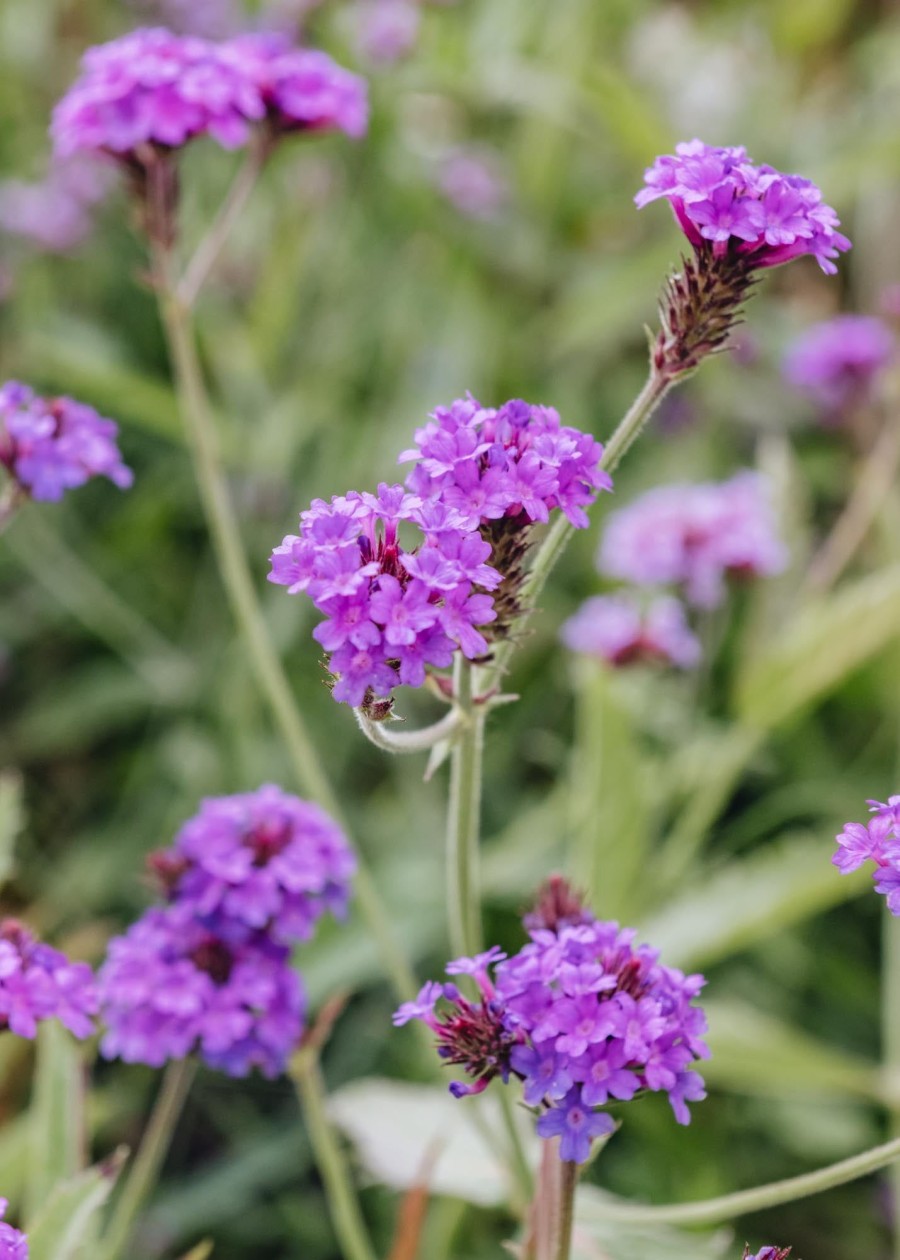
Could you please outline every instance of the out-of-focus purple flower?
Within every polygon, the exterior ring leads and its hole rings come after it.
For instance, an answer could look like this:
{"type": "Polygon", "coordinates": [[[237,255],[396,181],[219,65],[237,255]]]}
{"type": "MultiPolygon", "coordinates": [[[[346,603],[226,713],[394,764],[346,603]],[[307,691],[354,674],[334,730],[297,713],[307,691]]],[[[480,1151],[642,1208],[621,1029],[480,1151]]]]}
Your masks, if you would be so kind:
{"type": "Polygon", "coordinates": [[[498,218],[509,200],[509,185],[502,171],[497,155],[487,148],[471,146],[453,150],[440,159],[437,175],[438,187],[450,203],[462,214],[473,219],[487,221],[498,218]]]}
{"type": "Polygon", "coordinates": [[[358,0],[352,11],[352,17],[356,47],[362,57],[375,65],[384,66],[391,65],[409,55],[415,47],[421,27],[421,9],[417,0],[358,0]]]}
{"type": "Polygon", "coordinates": [[[199,135],[209,135],[228,149],[245,143],[251,123],[265,116],[265,107],[258,84],[244,72],[244,67],[224,54],[227,47],[194,37],[179,36],[163,28],[138,29],[108,43],[91,48],[83,55],[81,76],[56,105],[51,130],[57,155],[64,158],[79,152],[103,152],[145,166],[148,146],[166,151],[180,147],[199,135]]]}
{"type": "Polygon", "coordinates": [[[633,597],[622,594],[593,597],[585,602],[577,612],[563,624],[560,634],[563,643],[573,651],[600,657],[613,665],[620,666],[643,662],[671,663],[681,668],[692,668],[699,662],[701,651],[700,643],[687,624],[683,606],[677,599],[666,597],[655,598],[644,611],[633,597]]]}
{"type": "Polygon", "coordinates": [[[150,863],[171,899],[191,909],[197,921],[229,942],[243,942],[263,930],[275,941],[283,944],[310,939],[319,918],[327,911],[340,915],[345,912],[357,863],[343,832],[321,807],[266,784],[256,792],[206,799],[197,814],[182,826],[171,849],[152,856],[150,863]]]}
{"type": "Polygon", "coordinates": [[[320,50],[292,47],[287,38],[268,32],[242,35],[220,46],[219,55],[222,61],[261,103],[262,107],[256,117],[263,114],[276,134],[300,132],[340,130],[355,138],[363,137],[368,127],[368,98],[365,80],[345,69],[320,50]]]}
{"type": "Polygon", "coordinates": [[[118,429],[113,421],[103,418],[92,408],[67,397],[49,399],[41,398],[25,385],[10,380],[0,390],[0,462],[23,491],[36,500],[57,501],[68,490],[82,485],[93,476],[104,475],[121,489],[132,485],[133,475],[123,462],[116,441],[118,429]]]}
{"type": "Polygon", "coordinates": [[[299,977],[291,966],[288,946],[278,945],[263,931],[238,944],[226,942],[198,922],[192,904],[177,904],[148,910],[124,935],[113,939],[98,977],[102,1020],[107,1030],[100,1045],[103,1056],[158,1067],[196,1052],[208,1066],[239,1078],[256,1068],[270,1078],[282,1073],[302,1031],[304,1000],[299,977]]]}
{"type": "Polygon", "coordinates": [[[146,20],[165,27],[178,34],[202,37],[209,39],[221,39],[237,33],[243,24],[234,0],[129,0],[130,5],[146,20]]]}
{"type": "MultiPolygon", "coordinates": [[[[29,1249],[26,1235],[4,1221],[0,1221],[0,1260],[29,1260],[29,1249]]],[[[8,1206],[8,1200],[0,1197],[0,1217],[5,1216],[8,1206]]]]}
{"type": "Polygon", "coordinates": [[[690,1122],[686,1102],[704,1098],[703,1081],[691,1068],[697,1059],[707,1057],[705,1016],[694,1002],[705,980],[659,964],[657,951],[634,944],[635,932],[582,915],[578,921],[559,921],[555,930],[541,925],[530,929],[531,942],[510,958],[502,959],[499,951],[449,964],[447,973],[472,975],[481,997],[472,1002],[452,986],[431,985],[396,1014],[395,1023],[422,1018],[435,1034],[443,1063],[462,1067],[472,1083],[454,1082],[450,1089],[457,1097],[480,1092],[494,1079],[520,1078],[527,1104],[539,1108],[538,1134],[561,1137],[561,1159],[586,1162],[594,1138],[613,1131],[612,1120],[594,1109],[647,1092],[667,1092],[678,1123],[690,1122]]]}
{"type": "Polygon", "coordinates": [[[93,223],[90,208],[104,196],[108,188],[111,171],[99,162],[81,159],[53,164],[44,180],[32,183],[19,180],[7,180],[0,183],[0,230],[27,239],[42,251],[65,253],[79,246],[90,233],[93,223]]]}
{"type": "Polygon", "coordinates": [[[787,554],[777,535],[765,480],[757,474],[745,470],[726,482],[673,485],[653,489],[625,508],[610,515],[598,555],[598,565],[604,573],[641,585],[673,584],[682,587],[687,601],[704,609],[717,606],[724,598],[726,576],[747,577],[769,576],[783,570],[787,554]]]}
{"type": "Polygon", "coordinates": [[[841,874],[847,874],[859,868],[864,862],[871,860],[875,865],[873,876],[876,891],[885,896],[889,911],[896,916],[900,916],[900,796],[891,796],[887,802],[868,801],[872,815],[867,824],[848,822],[836,838],[838,848],[831,860],[841,874]]]}
{"type": "Polygon", "coordinates": [[[645,174],[645,186],[634,198],[639,208],[658,198],[667,198],[681,228],[696,251],[743,261],[748,269],[772,267],[804,254],[812,254],[826,273],[836,273],[835,258],[850,247],[850,241],[837,230],[839,222],[834,210],[823,202],[821,191],[810,181],[800,176],[783,174],[769,165],[754,166],[743,147],[717,147],[695,140],[677,145],[675,155],[659,156],[645,174]]]}
{"type": "Polygon", "coordinates": [[[18,921],[7,919],[0,922],[0,1027],[31,1040],[36,1034],[38,1023],[48,1018],[56,1018],[78,1038],[89,1037],[94,1031],[94,1018],[98,1009],[97,991],[92,970],[86,963],[71,963],[62,953],[38,941],[18,921]]]}
{"type": "Polygon", "coordinates": [[[895,339],[889,328],[876,317],[849,314],[839,316],[813,326],[795,340],[785,356],[783,368],[786,380],[818,405],[827,415],[838,418],[852,406],[866,401],[877,378],[891,360],[895,351],[895,339]]]}
{"type": "Polygon", "coordinates": [[[787,1260],[791,1253],[792,1247],[782,1248],[774,1246],[765,1246],[757,1253],[750,1255],[749,1245],[745,1245],[742,1260],[787,1260]]]}

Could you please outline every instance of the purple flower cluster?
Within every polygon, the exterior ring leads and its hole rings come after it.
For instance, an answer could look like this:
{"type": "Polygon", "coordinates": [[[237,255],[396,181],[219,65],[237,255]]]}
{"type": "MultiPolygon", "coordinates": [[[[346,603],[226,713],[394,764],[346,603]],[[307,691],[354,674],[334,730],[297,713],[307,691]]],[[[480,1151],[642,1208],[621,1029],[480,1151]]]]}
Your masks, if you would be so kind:
{"type": "Polygon", "coordinates": [[[34,1039],[39,1021],[56,1018],[78,1038],[90,1037],[94,1030],[94,1017],[98,1009],[97,993],[92,970],[86,963],[72,963],[60,952],[38,941],[17,921],[9,919],[0,922],[0,1026],[23,1038],[34,1039]]]}
{"type": "Polygon", "coordinates": [[[649,491],[626,508],[610,515],[598,557],[598,565],[604,573],[642,585],[673,584],[683,588],[686,600],[699,607],[712,608],[720,604],[725,594],[724,578],[768,576],[783,570],[787,554],[777,535],[765,481],[757,474],[745,470],[726,482],[663,486],[649,491]]]}
{"type": "Polygon", "coordinates": [[[499,218],[510,197],[510,189],[496,152],[484,146],[461,146],[446,153],[440,160],[437,175],[437,185],[448,201],[462,214],[474,220],[490,221],[499,218]]]}
{"type": "Polygon", "coordinates": [[[850,241],[837,230],[839,221],[834,210],[823,202],[821,191],[809,179],[780,172],[770,165],[755,166],[743,147],[713,147],[696,139],[676,146],[676,154],[660,156],[645,173],[645,186],[634,198],[639,208],[658,198],[668,199],[677,220],[694,249],[711,249],[714,256],[745,259],[749,269],[775,266],[805,254],[813,255],[825,273],[836,273],[834,258],[850,247],[850,241]]]}
{"type": "Polygon", "coordinates": [[[873,816],[866,824],[848,822],[836,839],[839,846],[831,861],[843,875],[858,869],[866,860],[874,861],[876,869],[873,874],[876,891],[886,896],[888,908],[893,915],[900,916],[900,795],[892,795],[887,802],[867,801],[873,816]]]}
{"type": "Polygon", "coordinates": [[[330,655],[329,668],[335,678],[334,699],[360,706],[368,694],[385,697],[398,685],[422,686],[427,666],[442,668],[450,665],[456,646],[469,658],[486,653],[488,644],[479,629],[495,618],[491,596],[482,592],[498,586],[501,576],[485,563],[492,549],[459,516],[394,486],[380,485],[378,495],[352,493],[332,499],[330,505],[318,499],[301,516],[301,535],[287,537],[273,553],[269,581],[287,586],[290,593],[306,591],[326,618],[312,633],[330,655]],[[406,550],[399,541],[398,528],[403,521],[418,527],[424,542],[415,550],[406,550]]]}
{"type": "Polygon", "coordinates": [[[745,1245],[742,1260],[787,1260],[791,1253],[792,1248],[781,1248],[774,1246],[765,1246],[757,1253],[750,1255],[749,1246],[745,1245]]]}
{"type": "Polygon", "coordinates": [[[105,194],[108,185],[106,165],[89,159],[68,161],[54,164],[44,179],[31,183],[19,180],[4,180],[0,185],[0,230],[27,240],[39,250],[58,253],[66,253],[81,244],[90,233],[93,224],[91,209],[105,194]]]}
{"type": "Polygon", "coordinates": [[[328,910],[343,913],[356,863],[344,835],[320,808],[267,785],[255,792],[205,800],[199,812],[180,829],[173,847],[151,856],[149,866],[160,882],[169,904],[152,908],[123,936],[113,939],[99,977],[101,1008],[107,1031],[101,1046],[104,1055],[155,1066],[197,1052],[210,1067],[241,1077],[255,1067],[270,1077],[281,1073],[302,1031],[304,1000],[299,978],[291,964],[291,944],[311,938],[317,920],[328,910]]]}
{"type": "Polygon", "coordinates": [[[282,945],[311,938],[317,921],[327,911],[340,916],[346,911],[356,860],[345,836],[329,815],[317,805],[288,794],[271,784],[254,792],[206,799],[197,814],[182,826],[171,849],[155,854],[150,862],[170,898],[190,908],[197,921],[229,942],[243,942],[260,930],[282,945]]]}
{"type": "MultiPolygon", "coordinates": [[[[0,1219],[0,1260],[29,1260],[29,1249],[26,1235],[0,1219]]],[[[0,1218],[5,1216],[8,1206],[8,1200],[0,1197],[0,1218]]]]}
{"type": "Polygon", "coordinates": [[[354,30],[356,46],[362,56],[375,65],[384,66],[393,64],[409,54],[416,45],[421,26],[421,9],[416,0],[358,0],[353,11],[354,30]]]}
{"type": "Polygon", "coordinates": [[[209,1066],[233,1076],[246,1076],[254,1066],[271,1078],[281,1073],[302,1031],[304,1000],[299,977],[290,964],[289,947],[275,944],[265,932],[256,933],[240,944],[227,943],[198,922],[191,904],[176,904],[147,911],[124,935],[113,939],[99,977],[103,1019],[108,1029],[101,1042],[103,1056],[156,1067],[197,1052],[209,1066]]]}
{"type": "Polygon", "coordinates": [[[149,151],[176,149],[199,135],[208,135],[228,149],[245,144],[252,125],[267,118],[276,131],[337,128],[357,137],[365,132],[367,113],[365,83],[336,64],[323,52],[293,49],[277,36],[240,36],[222,43],[177,34],[160,27],[137,30],[85,52],[81,76],[56,106],[51,129],[57,155],[64,157],[82,151],[103,152],[144,165],[149,151]]]}
{"type": "Polygon", "coordinates": [[[646,1092],[666,1092],[679,1123],[689,1124],[688,1102],[705,1098],[702,1079],[690,1066],[709,1052],[702,1038],[707,1025],[702,1010],[693,1003],[705,980],[659,965],[657,951],[633,944],[635,932],[582,916],[580,921],[531,928],[531,942],[510,959],[497,949],[447,965],[448,976],[470,975],[479,990],[480,1001],[470,1002],[453,983],[425,985],[415,1002],[404,1004],[393,1017],[396,1025],[420,1018],[434,1031],[443,1062],[462,1066],[475,1082],[469,1086],[457,1081],[450,1088],[456,1096],[481,1092],[492,1079],[516,1076],[522,1081],[524,1102],[540,1111],[536,1130],[541,1137],[560,1137],[560,1158],[581,1163],[588,1159],[593,1139],[613,1131],[612,1118],[595,1110],[646,1092]]]}
{"type": "Polygon", "coordinates": [[[687,624],[683,604],[672,597],[654,598],[644,610],[631,595],[617,594],[589,598],[563,625],[560,632],[561,641],[571,650],[600,658],[615,666],[646,662],[669,663],[685,670],[696,666],[701,656],[700,643],[687,624]]]}
{"type": "Polygon", "coordinates": [[[132,485],[133,475],[123,462],[116,443],[117,427],[113,421],[103,418],[92,408],[67,397],[48,399],[39,397],[27,386],[11,380],[0,389],[0,462],[23,491],[36,500],[56,501],[62,498],[65,491],[83,484],[92,476],[104,475],[122,489],[132,485]]]}
{"type": "Polygon", "coordinates": [[[896,349],[894,336],[886,324],[876,317],[846,314],[814,325],[794,341],[784,358],[784,376],[789,383],[812,400],[829,416],[840,418],[848,408],[867,401],[875,380],[892,359],[896,349]]]}

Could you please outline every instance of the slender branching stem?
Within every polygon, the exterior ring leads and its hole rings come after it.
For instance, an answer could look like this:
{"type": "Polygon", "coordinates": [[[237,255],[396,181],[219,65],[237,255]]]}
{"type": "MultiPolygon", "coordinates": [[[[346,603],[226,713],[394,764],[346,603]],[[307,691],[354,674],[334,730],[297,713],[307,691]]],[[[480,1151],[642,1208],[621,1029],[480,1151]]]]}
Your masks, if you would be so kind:
{"type": "Polygon", "coordinates": [[[430,750],[443,741],[452,738],[466,720],[455,706],[442,719],[427,727],[416,730],[393,730],[393,724],[373,721],[358,707],[354,711],[360,730],[374,745],[385,751],[395,754],[413,754],[430,750]]]}
{"type": "Polygon", "coordinates": [[[458,651],[454,668],[454,696],[461,723],[452,751],[446,846],[449,931],[452,950],[455,955],[473,955],[482,949],[479,865],[480,813],[481,808],[484,708],[475,703],[475,666],[458,651]]]}
{"type": "Polygon", "coordinates": [[[118,1196],[107,1228],[101,1238],[97,1253],[101,1260],[123,1260],[129,1254],[127,1248],[135,1222],[156,1184],[171,1143],[196,1071],[196,1063],[190,1059],[171,1062],[166,1068],[155,1104],[136,1154],[118,1196]]]}

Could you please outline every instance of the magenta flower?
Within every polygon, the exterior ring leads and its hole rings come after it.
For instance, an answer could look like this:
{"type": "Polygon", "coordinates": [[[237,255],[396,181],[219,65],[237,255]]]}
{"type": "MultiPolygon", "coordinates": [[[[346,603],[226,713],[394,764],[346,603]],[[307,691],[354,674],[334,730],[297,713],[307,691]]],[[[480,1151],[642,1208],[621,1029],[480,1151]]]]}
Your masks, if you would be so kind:
{"type": "Polygon", "coordinates": [[[900,917],[900,796],[891,796],[887,803],[868,801],[873,816],[866,825],[849,821],[836,838],[838,848],[832,858],[832,864],[844,875],[857,869],[866,861],[871,860],[875,865],[873,876],[876,891],[885,896],[889,912],[900,917]]]}
{"type": "MultiPolygon", "coordinates": [[[[29,1260],[29,1249],[26,1235],[4,1221],[0,1221],[0,1260],[29,1260]]],[[[8,1206],[8,1200],[0,1197],[0,1217],[5,1216],[8,1206]]]]}
{"type": "Polygon", "coordinates": [[[39,397],[27,386],[11,380],[0,389],[0,462],[25,494],[37,500],[58,501],[68,489],[81,486],[93,476],[104,475],[121,489],[132,485],[133,475],[123,463],[116,442],[118,428],[113,421],[101,417],[91,407],[66,397],[47,399],[39,397]]]}
{"type": "Polygon", "coordinates": [[[896,350],[894,337],[888,326],[875,317],[847,314],[814,325],[796,339],[788,349],[783,366],[785,379],[795,388],[816,403],[830,420],[840,420],[847,411],[868,400],[879,377],[891,361],[896,350]]]}
{"type": "Polygon", "coordinates": [[[0,922],[0,1026],[23,1038],[34,1039],[39,1021],[56,1018],[77,1038],[86,1038],[94,1032],[94,1020],[98,1007],[97,994],[92,969],[85,963],[72,963],[60,952],[38,941],[18,921],[7,919],[0,922]]]}
{"type": "Polygon", "coordinates": [[[388,66],[394,64],[411,53],[415,47],[421,27],[421,10],[417,0],[360,0],[353,6],[352,15],[356,48],[362,57],[376,66],[388,66]]]}
{"type": "Polygon", "coordinates": [[[634,598],[625,593],[590,598],[563,625],[560,632],[561,641],[571,650],[600,658],[615,666],[624,666],[636,663],[668,663],[687,670],[700,662],[701,644],[688,626],[683,605],[676,599],[668,597],[655,598],[644,611],[634,598]]]}
{"type": "Polygon", "coordinates": [[[759,1252],[752,1255],[750,1254],[749,1245],[745,1245],[742,1260],[787,1260],[791,1253],[792,1247],[782,1248],[774,1246],[764,1246],[759,1252]]]}

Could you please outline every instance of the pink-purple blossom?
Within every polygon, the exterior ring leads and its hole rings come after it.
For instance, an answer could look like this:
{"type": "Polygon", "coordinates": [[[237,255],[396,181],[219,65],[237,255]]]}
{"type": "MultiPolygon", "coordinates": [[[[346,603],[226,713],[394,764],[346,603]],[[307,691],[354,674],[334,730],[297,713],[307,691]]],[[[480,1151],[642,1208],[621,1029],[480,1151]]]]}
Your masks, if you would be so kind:
{"type": "Polygon", "coordinates": [[[787,562],[786,550],[779,537],[765,479],[747,470],[725,482],[672,485],[654,488],[608,518],[598,557],[599,568],[608,575],[640,585],[674,585],[680,587],[689,603],[704,608],[716,607],[725,596],[725,579],[767,576],[780,572],[787,562]]]}
{"type": "Polygon", "coordinates": [[[866,403],[878,378],[891,361],[896,351],[895,339],[889,327],[880,319],[870,316],[845,314],[812,326],[792,343],[785,357],[783,367],[785,379],[796,389],[817,404],[828,418],[839,418],[854,406],[866,403]]]}
{"type": "Polygon", "coordinates": [[[488,221],[496,219],[501,213],[509,199],[510,191],[497,154],[484,146],[462,146],[447,153],[440,159],[437,175],[437,185],[448,201],[462,214],[475,220],[488,221]]]}
{"type": "Polygon", "coordinates": [[[352,17],[356,47],[362,57],[375,65],[386,66],[393,64],[410,54],[415,47],[421,28],[421,8],[417,0],[357,0],[352,11],[352,17]]]}
{"type": "Polygon", "coordinates": [[[93,227],[92,207],[107,193],[111,172],[108,165],[91,159],[80,158],[52,164],[46,176],[41,180],[31,183],[16,179],[4,180],[0,185],[0,230],[28,241],[39,250],[54,253],[66,253],[76,248],[87,238],[93,227]]]}
{"type": "Polygon", "coordinates": [[[750,1255],[749,1246],[745,1245],[742,1260],[787,1260],[791,1253],[792,1247],[782,1248],[770,1245],[765,1246],[757,1253],[750,1255]]]}
{"type": "MultiPolygon", "coordinates": [[[[0,1260],[29,1260],[29,1248],[27,1238],[25,1234],[4,1221],[0,1220],[0,1260]]],[[[8,1206],[8,1200],[0,1197],[0,1218],[5,1216],[8,1206]]]]}
{"type": "Polygon", "coordinates": [[[133,475],[123,462],[116,441],[118,429],[113,421],[103,418],[91,407],[67,397],[41,398],[21,382],[9,381],[0,390],[0,463],[23,491],[36,500],[57,501],[68,490],[82,485],[93,476],[104,475],[121,489],[132,485],[133,475]]]}
{"type": "Polygon", "coordinates": [[[94,1032],[94,1020],[98,1007],[97,992],[92,970],[86,963],[72,962],[60,952],[39,941],[16,920],[7,919],[0,922],[0,1029],[6,1029],[21,1037],[34,1039],[40,1021],[55,1018],[78,1038],[86,1038],[94,1032]]]}
{"type": "Polygon", "coordinates": [[[169,898],[191,909],[197,921],[229,942],[243,942],[262,930],[279,945],[308,940],[324,913],[345,914],[356,861],[345,835],[329,815],[316,804],[288,794],[272,784],[253,792],[206,799],[197,814],[181,826],[172,848],[155,854],[150,861],[169,898]]]}
{"type": "Polygon", "coordinates": [[[868,861],[874,862],[873,878],[876,891],[885,896],[889,912],[900,917],[900,795],[892,795],[886,802],[868,801],[872,816],[866,823],[848,822],[836,838],[838,848],[831,860],[841,874],[849,874],[868,861]]]}
{"type": "Polygon", "coordinates": [[[688,1103],[705,1097],[702,1079],[693,1069],[696,1060],[707,1057],[705,1016],[695,1000],[705,980],[659,964],[657,951],[634,943],[635,933],[610,922],[599,922],[582,913],[578,922],[559,920],[556,927],[533,926],[530,943],[509,959],[497,951],[448,964],[447,974],[472,976],[480,994],[476,1001],[464,996],[454,983],[425,985],[415,1001],[402,1006],[393,1019],[398,1026],[413,1018],[423,1020],[436,1036],[439,1055],[445,1064],[463,1068],[469,1081],[455,1081],[450,1088],[456,1097],[479,1093],[494,1079],[522,1081],[524,1102],[540,1111],[536,1130],[541,1136],[561,1138],[561,1159],[586,1162],[594,1139],[613,1131],[611,1117],[595,1109],[648,1092],[666,1092],[679,1123],[689,1123],[688,1103]]]}
{"type": "Polygon", "coordinates": [[[291,965],[289,947],[276,944],[266,932],[258,932],[239,943],[227,942],[200,923],[190,902],[151,908],[124,935],[110,940],[107,957],[98,975],[102,1021],[107,1029],[101,1042],[103,1056],[156,1067],[195,1053],[209,1066],[234,1077],[246,1076],[254,1067],[270,1078],[282,1073],[302,1031],[304,999],[299,977],[291,965]]]}
{"type": "Polygon", "coordinates": [[[563,643],[573,651],[600,658],[617,667],[638,663],[667,663],[686,669],[696,666],[701,656],[700,642],[687,623],[684,607],[679,600],[671,597],[657,597],[645,608],[631,595],[618,593],[589,598],[561,627],[560,636],[563,643]]]}
{"type": "Polygon", "coordinates": [[[850,241],[838,231],[839,220],[815,184],[802,176],[785,174],[768,165],[754,165],[743,147],[715,147],[698,140],[677,144],[675,155],[661,155],[645,173],[645,186],[634,198],[639,208],[658,198],[667,199],[681,228],[696,251],[710,250],[715,258],[744,259],[749,270],[774,266],[809,253],[827,274],[836,273],[835,258],[850,247],[850,241]]]}

